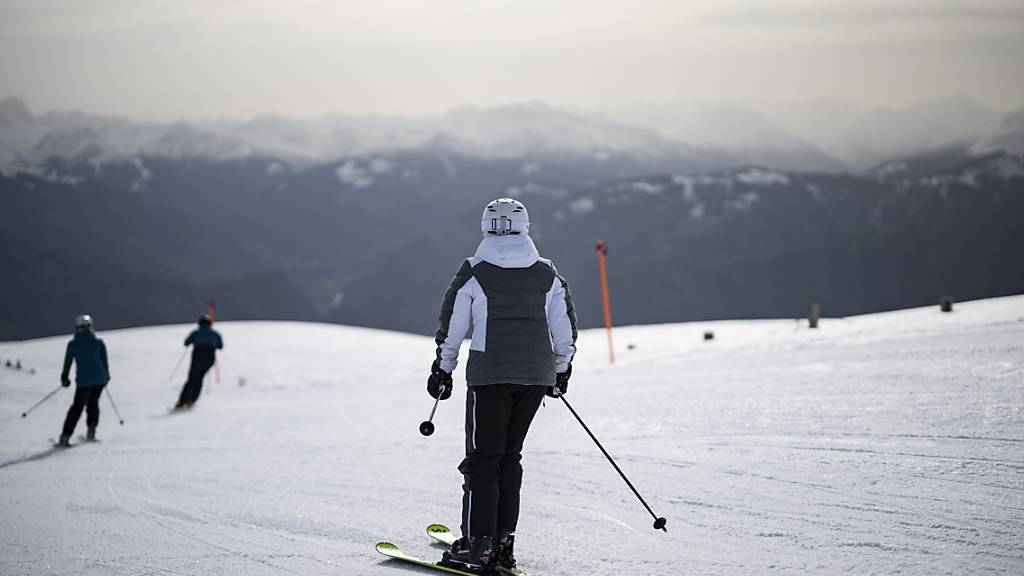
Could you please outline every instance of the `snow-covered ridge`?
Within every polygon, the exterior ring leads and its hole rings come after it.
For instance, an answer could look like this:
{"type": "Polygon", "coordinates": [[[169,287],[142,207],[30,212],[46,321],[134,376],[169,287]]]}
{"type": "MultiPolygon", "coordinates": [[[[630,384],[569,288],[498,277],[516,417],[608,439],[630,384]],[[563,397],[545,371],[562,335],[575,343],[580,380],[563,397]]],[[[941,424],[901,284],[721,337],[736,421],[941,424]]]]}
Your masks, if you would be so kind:
{"type": "MultiPolygon", "coordinates": [[[[40,164],[51,158],[88,159],[98,163],[147,155],[176,159],[234,160],[254,156],[268,156],[299,165],[329,162],[361,154],[432,147],[484,158],[531,158],[566,155],[599,163],[617,154],[652,163],[681,156],[721,157],[719,164],[735,160],[789,170],[834,172],[860,169],[868,165],[864,158],[871,157],[873,163],[955,141],[977,142],[978,152],[1002,149],[1021,154],[1013,116],[1007,118],[1001,132],[997,130],[998,114],[969,101],[943,100],[903,111],[859,112],[877,130],[921,132],[900,143],[880,143],[875,151],[858,130],[859,122],[849,119],[850,134],[819,135],[814,128],[836,124],[822,117],[808,125],[791,109],[775,108],[773,113],[755,112],[734,104],[641,104],[621,109],[580,111],[537,102],[490,108],[460,107],[440,116],[416,118],[330,115],[312,119],[292,119],[268,114],[245,121],[139,122],[75,112],[50,112],[37,117],[17,98],[0,99],[0,168],[40,164]],[[857,150],[843,157],[846,140],[856,141],[857,150]],[[786,121],[769,120],[773,115],[786,121]]],[[[806,114],[861,117],[850,110],[810,106],[806,114]]]]}
{"type": "Polygon", "coordinates": [[[866,169],[892,159],[912,155],[954,143],[969,143],[978,141],[997,129],[1005,113],[993,110],[967,96],[954,94],[946,97],[938,97],[907,108],[866,108],[842,101],[815,100],[796,102],[765,103],[757,108],[760,112],[772,118],[795,134],[855,168],[866,169]]]}
{"type": "Polygon", "coordinates": [[[50,158],[85,159],[101,162],[147,155],[176,159],[198,158],[219,161],[262,155],[300,164],[327,162],[350,156],[390,150],[441,147],[472,156],[504,158],[567,154],[599,160],[613,154],[660,157],[677,153],[683,147],[666,139],[651,130],[629,126],[606,118],[567,111],[539,103],[484,109],[463,107],[433,118],[407,118],[327,116],[318,119],[300,120],[264,115],[245,122],[216,121],[163,123],[137,122],[78,113],[50,113],[35,118],[19,99],[0,101],[0,166],[41,163],[50,158]]]}

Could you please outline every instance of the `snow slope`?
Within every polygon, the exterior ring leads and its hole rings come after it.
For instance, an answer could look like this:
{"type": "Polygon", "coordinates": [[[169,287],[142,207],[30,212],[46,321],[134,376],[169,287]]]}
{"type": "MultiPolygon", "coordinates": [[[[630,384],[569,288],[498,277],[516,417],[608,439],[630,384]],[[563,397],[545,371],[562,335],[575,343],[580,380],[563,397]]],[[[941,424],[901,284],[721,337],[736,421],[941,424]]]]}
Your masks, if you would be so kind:
{"type": "MultiPolygon", "coordinates": [[[[957,304],[954,314],[941,314],[936,307],[825,321],[816,332],[795,321],[715,322],[621,328],[615,334],[619,363],[608,366],[603,331],[584,332],[568,397],[659,514],[668,517],[668,533],[652,531],[650,518],[560,403],[543,406],[526,445],[524,502],[517,547],[521,563],[541,575],[702,574],[1024,574],[1024,384],[1024,296],[957,304]],[[703,331],[714,330],[715,341],[703,342],[703,331]]],[[[23,420],[20,413],[56,385],[65,337],[0,344],[0,359],[20,358],[26,371],[0,370],[0,574],[327,574],[394,575],[420,573],[382,559],[372,549],[377,539],[393,540],[409,552],[440,556],[422,531],[432,521],[458,525],[463,389],[438,409],[436,435],[422,438],[416,428],[432,407],[423,385],[434,347],[427,337],[317,324],[245,322],[219,324],[228,346],[221,357],[221,383],[207,379],[207,392],[192,413],[167,415],[185,372],[168,381],[189,325],[103,332],[111,353],[112,391],[127,424],[119,428],[105,398],[100,443],[57,452],[49,449],[71,397],[66,390],[23,420]]]]}

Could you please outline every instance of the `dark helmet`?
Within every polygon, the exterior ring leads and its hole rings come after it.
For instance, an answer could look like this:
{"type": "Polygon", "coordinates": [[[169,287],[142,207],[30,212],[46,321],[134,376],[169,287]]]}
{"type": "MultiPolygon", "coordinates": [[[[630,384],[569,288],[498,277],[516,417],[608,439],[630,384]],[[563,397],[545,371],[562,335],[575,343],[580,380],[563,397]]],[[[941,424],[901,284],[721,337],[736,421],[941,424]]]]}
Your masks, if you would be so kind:
{"type": "Polygon", "coordinates": [[[212,321],[208,315],[202,315],[198,320],[198,324],[201,326],[208,326],[212,325],[212,321]]]}

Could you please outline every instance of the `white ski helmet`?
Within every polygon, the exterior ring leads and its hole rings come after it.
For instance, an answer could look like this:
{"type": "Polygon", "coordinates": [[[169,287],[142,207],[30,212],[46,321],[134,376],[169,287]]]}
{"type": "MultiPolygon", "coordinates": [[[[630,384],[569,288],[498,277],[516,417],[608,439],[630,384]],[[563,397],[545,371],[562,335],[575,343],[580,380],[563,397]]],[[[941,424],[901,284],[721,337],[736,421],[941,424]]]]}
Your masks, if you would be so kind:
{"type": "Polygon", "coordinates": [[[76,317],[75,322],[75,327],[77,330],[92,329],[93,327],[93,321],[90,315],[86,314],[83,314],[76,317]]]}
{"type": "Polygon", "coordinates": [[[501,236],[513,234],[520,234],[527,235],[529,231],[529,217],[526,208],[520,201],[510,198],[499,198],[489,203],[485,208],[482,216],[481,229],[485,236],[501,236]]]}

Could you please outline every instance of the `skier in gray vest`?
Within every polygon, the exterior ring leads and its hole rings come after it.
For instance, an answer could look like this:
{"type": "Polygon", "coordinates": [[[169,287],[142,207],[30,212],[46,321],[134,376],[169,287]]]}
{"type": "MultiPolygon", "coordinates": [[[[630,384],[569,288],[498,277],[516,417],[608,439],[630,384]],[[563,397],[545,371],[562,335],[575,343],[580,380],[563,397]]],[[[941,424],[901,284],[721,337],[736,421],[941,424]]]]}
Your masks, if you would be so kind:
{"type": "Polygon", "coordinates": [[[566,281],[557,272],[551,261],[541,258],[529,234],[529,217],[525,206],[516,199],[504,198],[490,202],[484,210],[481,226],[484,237],[474,256],[463,262],[444,296],[436,338],[437,350],[426,387],[431,397],[446,400],[452,393],[452,372],[458,363],[459,347],[471,327],[472,337],[466,371],[466,455],[458,469],[464,475],[461,536],[445,554],[442,563],[487,571],[498,565],[514,569],[513,542],[519,514],[519,496],[522,477],[521,452],[527,431],[545,395],[556,397],[567,391],[577,334],[574,308],[566,281]]]}

